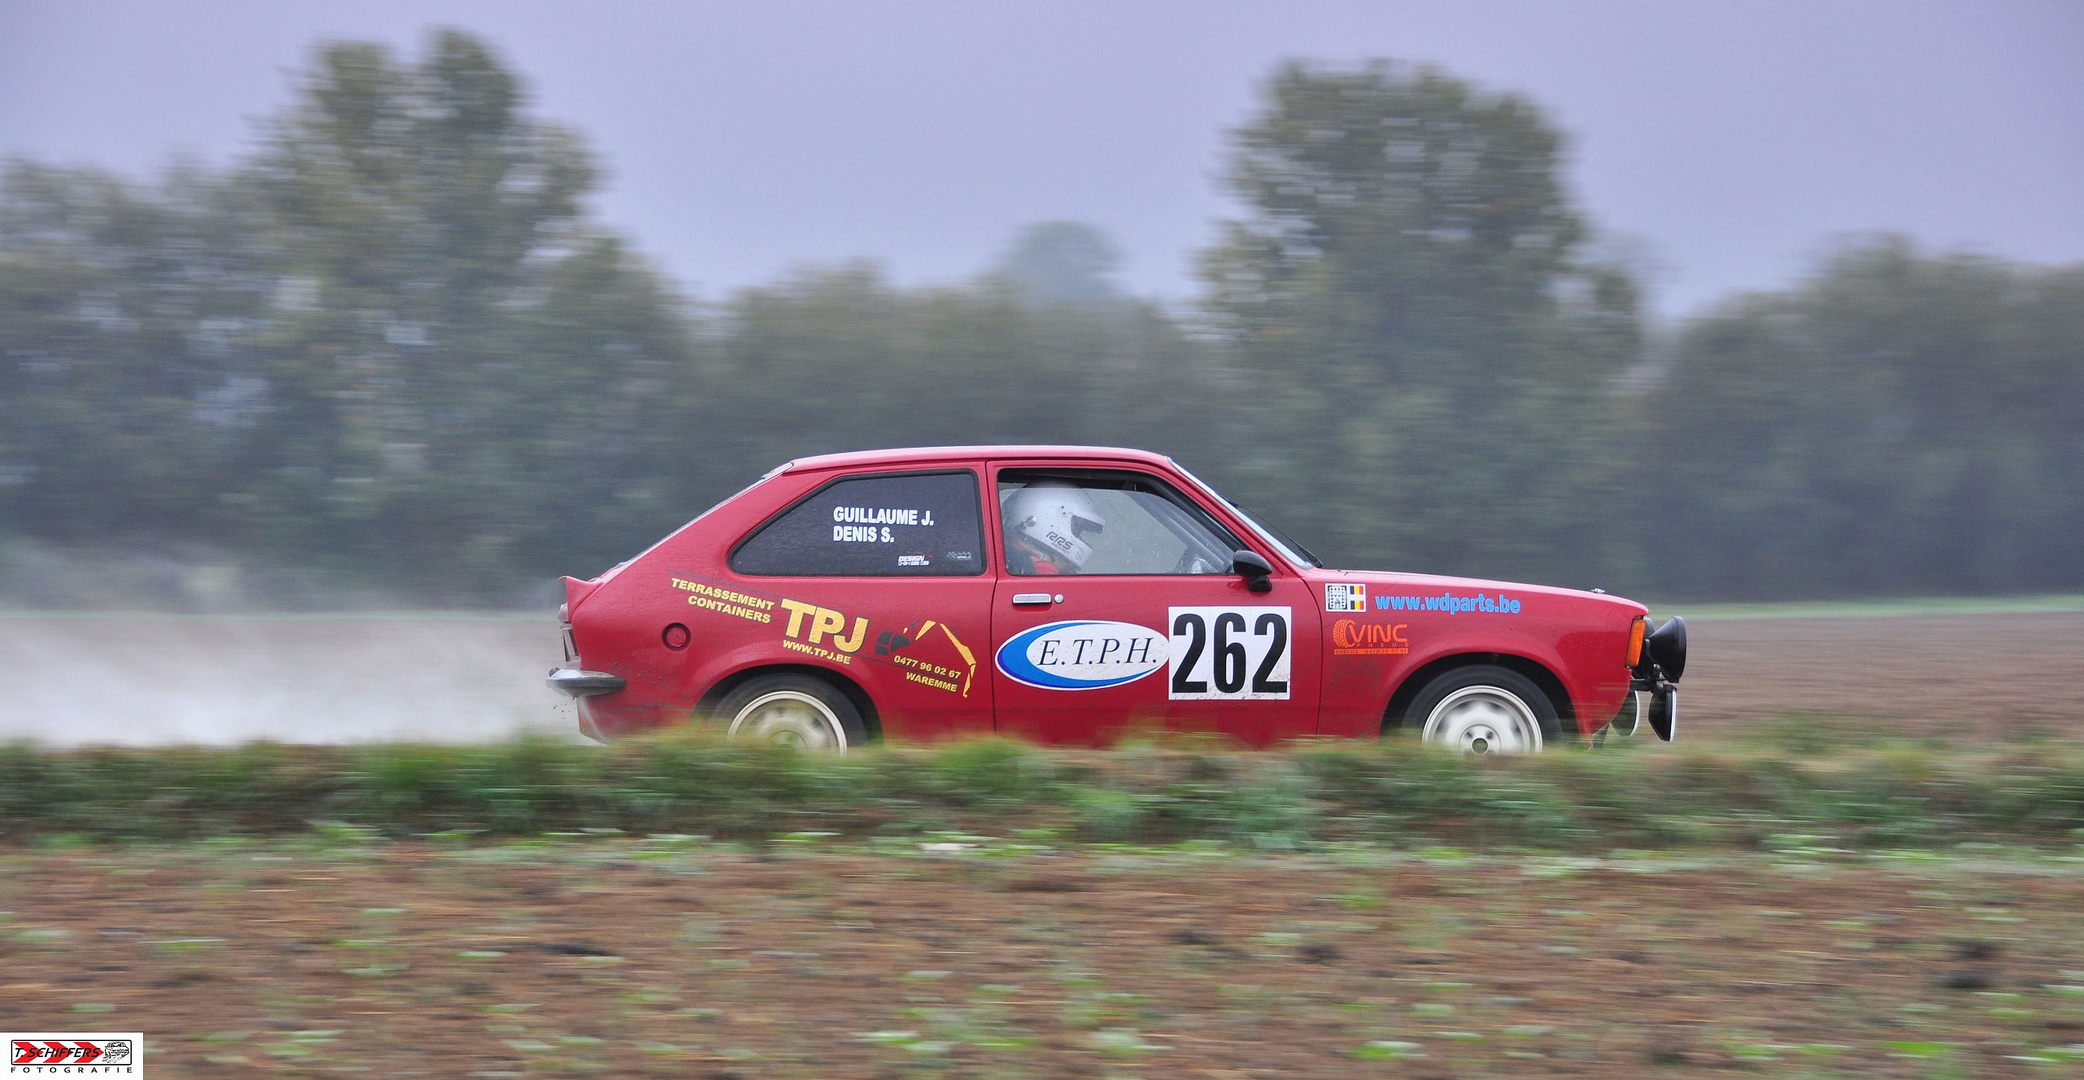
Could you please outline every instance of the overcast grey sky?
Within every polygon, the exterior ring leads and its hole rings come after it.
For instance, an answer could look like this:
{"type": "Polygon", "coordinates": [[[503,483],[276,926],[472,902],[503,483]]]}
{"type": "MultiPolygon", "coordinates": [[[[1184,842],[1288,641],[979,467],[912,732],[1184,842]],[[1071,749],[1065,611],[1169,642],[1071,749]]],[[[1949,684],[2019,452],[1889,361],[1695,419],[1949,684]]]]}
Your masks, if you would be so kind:
{"type": "Polygon", "coordinates": [[[1838,237],[1873,230],[1901,230],[1927,243],[2043,262],[2084,261],[2084,2],[1476,2],[1326,2],[680,3],[417,0],[327,4],[222,0],[0,0],[0,152],[150,174],[177,152],[223,163],[252,145],[253,119],[280,109],[317,39],[383,39],[417,55],[427,26],[453,24],[486,36],[527,77],[538,111],[583,131],[609,171],[598,209],[700,297],[771,279],[799,262],[875,256],[901,281],[953,280],[985,267],[1025,222],[1078,218],[1102,226],[1124,252],[1123,283],[1135,292],[1180,299],[1193,294],[1192,256],[1235,209],[1219,183],[1228,130],[1252,114],[1260,81],[1286,56],[1344,63],[1377,56],[1434,62],[1492,88],[1526,91],[1572,136],[1570,176],[1595,225],[1653,271],[1657,308],[1682,315],[1735,290],[1785,285],[1838,237]]]}

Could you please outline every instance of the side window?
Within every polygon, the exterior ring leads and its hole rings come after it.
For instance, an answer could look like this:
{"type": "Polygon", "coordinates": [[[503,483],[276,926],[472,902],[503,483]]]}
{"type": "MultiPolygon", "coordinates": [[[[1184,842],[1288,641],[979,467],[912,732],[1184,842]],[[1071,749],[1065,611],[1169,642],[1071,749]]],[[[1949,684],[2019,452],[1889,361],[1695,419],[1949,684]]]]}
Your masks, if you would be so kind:
{"type": "Polygon", "coordinates": [[[1007,470],[1000,474],[998,490],[1008,571],[1018,575],[1087,574],[1150,575],[1227,574],[1233,572],[1232,555],[1242,544],[1197,505],[1162,480],[1138,473],[1097,470],[1007,470]]]}
{"type": "Polygon", "coordinates": [[[813,493],[741,543],[728,560],[732,571],[751,575],[808,576],[926,576],[977,575],[985,571],[977,475],[966,471],[866,476],[838,480],[813,493]]]}

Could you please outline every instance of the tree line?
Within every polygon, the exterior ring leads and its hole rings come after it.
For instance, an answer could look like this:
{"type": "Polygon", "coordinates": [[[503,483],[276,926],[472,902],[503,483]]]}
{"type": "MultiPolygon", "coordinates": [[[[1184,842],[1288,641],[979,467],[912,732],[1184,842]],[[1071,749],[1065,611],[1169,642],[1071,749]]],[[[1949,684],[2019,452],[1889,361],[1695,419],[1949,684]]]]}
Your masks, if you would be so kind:
{"type": "Polygon", "coordinates": [[[180,168],[154,184],[17,159],[0,180],[0,534],[58,545],[202,544],[242,559],[388,583],[440,602],[512,599],[554,574],[589,575],[617,562],[784,459],[838,449],[973,442],[1092,442],[1166,451],[1336,564],[1524,578],[1674,597],[1755,597],[2066,589],[2084,584],[2084,267],[2039,268],[1879,239],[1847,247],[1788,290],[1737,297],[1675,329],[1650,324],[1632,272],[1589,255],[1593,228],[1562,182],[1563,136],[1534,103],[1419,66],[1283,67],[1269,80],[1260,114],[1234,134],[1227,179],[1247,209],[1201,257],[1205,293],[1184,311],[1125,296],[1110,285],[1105,237],[1074,222],[1031,227],[991,270],[956,285],[899,288],[868,263],[816,268],[709,303],[694,303],[584,209],[598,172],[578,135],[529,113],[519,77],[470,34],[444,30],[416,62],[363,42],[324,45],[251,156],[226,169],[180,168]]]}

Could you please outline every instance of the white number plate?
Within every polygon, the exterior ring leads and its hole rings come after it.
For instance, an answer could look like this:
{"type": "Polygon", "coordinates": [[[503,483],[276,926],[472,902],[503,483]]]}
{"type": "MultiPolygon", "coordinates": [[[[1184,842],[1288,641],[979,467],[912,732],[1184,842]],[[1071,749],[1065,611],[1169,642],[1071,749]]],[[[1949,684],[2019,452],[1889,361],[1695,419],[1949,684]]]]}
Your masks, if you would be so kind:
{"type": "Polygon", "coordinates": [[[1291,607],[1171,607],[1167,622],[1171,636],[1168,698],[1174,700],[1237,699],[1289,700],[1290,696],[1291,607]]]}

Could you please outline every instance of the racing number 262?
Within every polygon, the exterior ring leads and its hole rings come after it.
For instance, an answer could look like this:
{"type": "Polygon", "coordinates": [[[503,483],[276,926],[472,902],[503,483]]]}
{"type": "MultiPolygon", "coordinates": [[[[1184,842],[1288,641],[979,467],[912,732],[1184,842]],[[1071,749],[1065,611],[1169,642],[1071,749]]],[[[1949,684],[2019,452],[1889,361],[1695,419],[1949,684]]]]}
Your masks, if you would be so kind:
{"type": "Polygon", "coordinates": [[[1291,609],[1286,607],[1172,607],[1169,612],[1171,634],[1169,699],[1178,700],[1217,699],[1289,699],[1290,658],[1289,651],[1291,609]]]}

